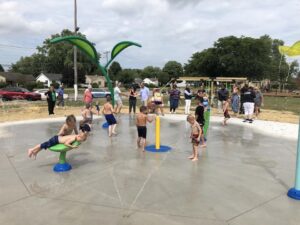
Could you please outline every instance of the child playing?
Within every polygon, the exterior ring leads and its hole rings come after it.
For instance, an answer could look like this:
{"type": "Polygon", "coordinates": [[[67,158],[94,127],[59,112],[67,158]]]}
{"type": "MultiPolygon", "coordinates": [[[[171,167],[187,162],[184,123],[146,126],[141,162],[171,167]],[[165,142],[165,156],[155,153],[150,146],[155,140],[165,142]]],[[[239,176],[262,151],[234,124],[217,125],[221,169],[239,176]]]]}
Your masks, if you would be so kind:
{"type": "Polygon", "coordinates": [[[230,98],[226,99],[228,100],[223,101],[223,107],[224,119],[222,123],[224,126],[227,125],[227,120],[231,119],[230,118],[229,111],[229,104],[230,98]]]}
{"type": "Polygon", "coordinates": [[[206,147],[204,136],[203,127],[204,129],[205,121],[204,114],[205,108],[203,104],[203,98],[200,98],[199,103],[195,110],[195,118],[198,124],[199,124],[202,131],[201,134],[201,140],[202,144],[201,147],[206,147]]]}
{"type": "Polygon", "coordinates": [[[62,136],[71,135],[73,132],[73,130],[75,134],[78,134],[78,131],[76,125],[76,119],[74,115],[71,115],[67,116],[65,124],[62,126],[58,134],[58,136],[62,136]]]}
{"type": "Polygon", "coordinates": [[[85,126],[85,130],[82,132],[81,132],[78,134],[71,135],[61,136],[56,135],[47,141],[32,148],[28,149],[28,155],[30,158],[32,157],[36,158],[37,154],[43,149],[45,149],[45,150],[57,144],[63,144],[71,148],[75,148],[77,147],[70,145],[74,142],[77,141],[82,142],[86,140],[87,138],[88,133],[90,130],[88,126],[85,126]]]}
{"type": "Polygon", "coordinates": [[[150,117],[147,116],[148,111],[146,106],[141,106],[140,108],[140,112],[136,117],[136,123],[138,135],[137,144],[138,147],[143,147],[143,153],[145,150],[146,142],[147,128],[146,126],[147,122],[151,122],[154,120],[154,116],[150,118],[150,117]]]}
{"type": "Polygon", "coordinates": [[[200,138],[202,134],[202,130],[199,124],[196,120],[194,116],[190,114],[187,116],[187,120],[191,125],[191,136],[190,136],[193,148],[193,154],[189,157],[187,157],[193,161],[197,161],[198,159],[198,147],[200,142],[200,138]]]}
{"type": "Polygon", "coordinates": [[[98,113],[96,112],[92,109],[92,104],[90,103],[86,103],[85,109],[82,112],[83,121],[82,119],[80,122],[80,130],[81,128],[84,124],[88,124],[91,128],[92,127],[93,115],[94,114],[98,113]]]}
{"type": "Polygon", "coordinates": [[[100,106],[99,101],[97,101],[95,106],[96,106],[97,115],[99,116],[100,112],[100,106]]]}
{"type": "Polygon", "coordinates": [[[103,113],[109,125],[108,129],[109,133],[109,137],[111,137],[113,133],[114,134],[118,134],[115,131],[117,123],[115,118],[113,114],[114,112],[113,107],[111,103],[111,97],[109,96],[107,96],[106,99],[107,102],[103,105],[102,110],[102,115],[103,113]]]}

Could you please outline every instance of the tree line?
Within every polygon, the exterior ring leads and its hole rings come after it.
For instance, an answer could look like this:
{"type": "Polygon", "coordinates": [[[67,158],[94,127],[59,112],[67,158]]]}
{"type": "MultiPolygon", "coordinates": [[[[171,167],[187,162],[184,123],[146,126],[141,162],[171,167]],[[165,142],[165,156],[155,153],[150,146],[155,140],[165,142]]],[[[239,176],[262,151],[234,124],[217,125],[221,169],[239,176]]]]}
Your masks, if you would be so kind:
{"type": "MultiPolygon", "coordinates": [[[[143,69],[135,69],[127,68],[123,69],[119,63],[115,61],[111,65],[108,72],[112,80],[118,80],[124,83],[132,83],[135,78],[157,78],[161,84],[165,84],[172,78],[177,78],[183,76],[201,76],[216,77],[220,76],[227,77],[246,77],[250,80],[255,80],[270,79],[280,83],[291,82],[299,77],[299,70],[297,61],[287,62],[287,58],[279,53],[278,46],[284,44],[283,40],[273,39],[267,35],[258,38],[229,36],[220,38],[214,43],[212,47],[192,54],[188,62],[183,65],[175,61],[169,61],[161,69],[160,67],[148,66],[143,69]]],[[[45,40],[42,46],[37,46],[37,52],[28,57],[21,57],[19,61],[11,65],[10,71],[28,74],[39,75],[42,71],[46,73],[61,73],[63,76],[63,82],[69,85],[73,85],[74,79],[73,49],[68,43],[50,44],[50,40],[56,37],[76,34],[69,30],[64,30],[59,34],[55,34],[45,40]]],[[[86,74],[101,74],[95,65],[91,62],[87,56],[78,50],[78,77],[79,83],[84,83],[86,74]]],[[[85,38],[85,34],[79,33],[77,35],[85,38]]]]}

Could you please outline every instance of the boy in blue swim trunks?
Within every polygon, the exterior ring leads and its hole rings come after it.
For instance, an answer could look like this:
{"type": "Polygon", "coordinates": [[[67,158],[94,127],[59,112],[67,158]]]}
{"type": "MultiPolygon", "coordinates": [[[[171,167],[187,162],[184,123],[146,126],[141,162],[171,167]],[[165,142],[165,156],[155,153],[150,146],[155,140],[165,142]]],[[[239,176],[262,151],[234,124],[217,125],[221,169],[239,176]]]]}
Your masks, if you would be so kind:
{"type": "Polygon", "coordinates": [[[43,149],[45,149],[45,150],[57,144],[63,144],[71,148],[77,148],[73,146],[72,147],[72,143],[76,141],[81,142],[85,141],[87,138],[88,132],[90,131],[90,127],[86,124],[84,128],[79,134],[70,135],[60,136],[56,135],[47,141],[41,144],[39,144],[32,148],[28,149],[28,155],[30,158],[32,157],[36,158],[37,154],[43,149]]]}
{"type": "Polygon", "coordinates": [[[113,114],[114,112],[113,105],[112,107],[111,101],[111,97],[109,96],[107,96],[106,100],[107,102],[103,105],[102,109],[102,113],[105,117],[109,125],[108,129],[109,135],[110,138],[113,134],[116,135],[117,133],[115,131],[117,123],[117,122],[113,114]]]}

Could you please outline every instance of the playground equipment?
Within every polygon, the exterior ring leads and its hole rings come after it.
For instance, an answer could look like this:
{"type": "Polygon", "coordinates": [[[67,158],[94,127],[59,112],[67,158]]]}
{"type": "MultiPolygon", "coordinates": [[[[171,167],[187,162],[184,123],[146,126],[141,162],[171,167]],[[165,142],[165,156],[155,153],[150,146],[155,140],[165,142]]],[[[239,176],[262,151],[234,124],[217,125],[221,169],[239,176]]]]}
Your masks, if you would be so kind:
{"type": "Polygon", "coordinates": [[[299,120],[299,125],[298,136],[297,153],[296,169],[295,178],[295,187],[290,189],[287,194],[289,197],[298,200],[300,200],[300,117],[299,120]]]}
{"type": "Polygon", "coordinates": [[[146,152],[147,151],[154,152],[166,152],[171,150],[171,147],[163,145],[160,144],[160,117],[158,116],[156,116],[155,123],[155,145],[150,145],[145,147],[146,152]]]}
{"type": "MultiPolygon", "coordinates": [[[[299,126],[298,135],[297,154],[296,168],[295,179],[295,187],[290,189],[287,194],[289,197],[298,200],[300,200],[300,116],[299,119],[299,126]]],[[[300,55],[300,41],[296,41],[292,46],[279,46],[278,49],[281,54],[281,58],[279,66],[279,71],[280,73],[280,68],[283,56],[284,55],[291,57],[300,55]]]]}
{"type": "Polygon", "coordinates": [[[63,37],[58,37],[51,40],[50,43],[57,43],[62,42],[64,41],[76,46],[78,48],[83,52],[90,58],[92,62],[96,64],[99,69],[104,76],[107,82],[109,90],[111,94],[112,102],[113,107],[114,105],[114,93],[111,80],[110,79],[107,72],[107,69],[109,65],[118,54],[125,49],[130,46],[132,46],[143,47],[139,44],[134,42],[128,41],[124,41],[120,42],[114,46],[111,52],[111,58],[107,63],[105,66],[102,66],[99,61],[99,57],[97,52],[94,46],[91,42],[84,38],[77,36],[67,36],[63,37]]]}
{"type": "MultiPolygon", "coordinates": [[[[101,72],[104,76],[107,82],[111,97],[112,101],[112,105],[114,106],[114,91],[112,85],[112,83],[108,75],[107,70],[107,69],[110,64],[119,53],[125,49],[130,46],[132,46],[143,47],[139,44],[134,42],[128,41],[124,41],[120,42],[114,46],[111,52],[111,57],[104,67],[100,64],[98,54],[93,44],[86,39],[81,37],[75,36],[64,36],[66,37],[61,37],[55,38],[50,41],[50,43],[57,43],[65,41],[73,45],[74,45],[86,54],[91,60],[93,62],[97,65],[101,72]]],[[[102,126],[103,128],[107,128],[108,126],[104,123],[102,126]]]]}
{"type": "MultiPolygon", "coordinates": [[[[55,166],[54,164],[53,170],[56,172],[64,172],[68,171],[72,169],[72,166],[68,163],[67,163],[66,159],[66,155],[67,151],[71,150],[71,148],[63,144],[57,144],[57,145],[50,147],[49,150],[60,153],[59,157],[59,161],[55,166]]],[[[76,141],[73,144],[72,142],[72,146],[76,147],[80,145],[80,142],[76,141]]]]}

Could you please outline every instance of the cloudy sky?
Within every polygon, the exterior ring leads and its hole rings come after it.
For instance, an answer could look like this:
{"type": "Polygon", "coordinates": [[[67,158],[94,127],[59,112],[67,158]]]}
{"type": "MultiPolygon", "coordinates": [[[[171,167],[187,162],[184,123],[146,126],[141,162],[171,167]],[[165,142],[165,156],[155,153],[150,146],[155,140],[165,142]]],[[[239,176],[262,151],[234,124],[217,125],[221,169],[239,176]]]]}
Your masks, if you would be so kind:
{"type": "MultiPolygon", "coordinates": [[[[78,8],[78,24],[81,32],[87,35],[88,39],[96,44],[96,48],[99,52],[110,51],[118,41],[129,40],[142,44],[142,48],[131,47],[118,56],[117,60],[123,68],[143,68],[149,65],[162,67],[168,60],[175,60],[185,64],[193,53],[211,47],[218,38],[231,35],[258,37],[267,34],[274,38],[283,39],[288,46],[300,39],[300,23],[299,16],[300,0],[189,0],[77,0],[78,8]]],[[[15,62],[22,56],[30,55],[35,51],[35,47],[42,44],[43,40],[52,34],[57,33],[66,28],[73,29],[73,0],[14,0],[10,1],[0,0],[0,64],[10,64],[15,62]]]]}

